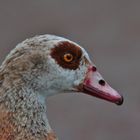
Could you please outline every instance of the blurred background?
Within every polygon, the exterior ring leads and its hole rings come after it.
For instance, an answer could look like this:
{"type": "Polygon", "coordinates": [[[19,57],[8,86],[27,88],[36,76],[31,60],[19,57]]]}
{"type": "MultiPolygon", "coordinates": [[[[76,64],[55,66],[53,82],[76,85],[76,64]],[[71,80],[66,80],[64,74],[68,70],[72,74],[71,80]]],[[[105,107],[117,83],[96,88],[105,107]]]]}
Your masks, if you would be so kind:
{"type": "Polygon", "coordinates": [[[66,37],[82,45],[88,52],[91,58],[107,81],[117,90],[124,95],[125,101],[123,106],[116,106],[116,105],[87,95],[70,93],[72,94],[55,96],[48,99],[47,100],[48,115],[50,123],[60,140],[129,140],[140,140],[140,87],[139,83],[140,75],[140,67],[139,63],[140,59],[140,0],[62,0],[0,0],[0,62],[2,62],[11,49],[15,47],[17,43],[21,42],[25,39],[36,35],[49,33],[66,37]]]}

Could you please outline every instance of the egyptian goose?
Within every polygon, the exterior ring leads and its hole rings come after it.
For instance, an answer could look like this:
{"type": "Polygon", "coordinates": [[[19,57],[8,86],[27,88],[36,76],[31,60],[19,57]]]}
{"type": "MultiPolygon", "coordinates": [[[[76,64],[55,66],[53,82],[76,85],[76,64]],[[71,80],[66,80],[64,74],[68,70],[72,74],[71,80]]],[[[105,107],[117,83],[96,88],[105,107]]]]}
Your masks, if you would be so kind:
{"type": "Polygon", "coordinates": [[[16,46],[16,48],[11,51],[2,64],[0,68],[0,140],[55,140],[57,139],[50,126],[46,114],[46,108],[45,99],[50,96],[64,92],[67,93],[71,92],[75,92],[79,93],[82,92],[120,105],[123,103],[123,97],[116,91],[109,86],[98,72],[96,67],[91,61],[86,51],[79,45],[67,39],[60,37],[52,35],[40,35],[26,40],[16,46]]]}

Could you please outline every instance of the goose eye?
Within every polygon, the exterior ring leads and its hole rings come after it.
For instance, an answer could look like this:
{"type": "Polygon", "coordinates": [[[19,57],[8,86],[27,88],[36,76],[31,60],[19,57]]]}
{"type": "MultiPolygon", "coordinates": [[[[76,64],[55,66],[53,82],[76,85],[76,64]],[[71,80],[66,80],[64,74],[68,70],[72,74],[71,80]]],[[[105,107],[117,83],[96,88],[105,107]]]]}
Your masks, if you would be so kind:
{"type": "Polygon", "coordinates": [[[74,58],[72,54],[68,53],[63,56],[65,57],[63,57],[65,62],[69,62],[73,61],[73,57],[74,58]]]}

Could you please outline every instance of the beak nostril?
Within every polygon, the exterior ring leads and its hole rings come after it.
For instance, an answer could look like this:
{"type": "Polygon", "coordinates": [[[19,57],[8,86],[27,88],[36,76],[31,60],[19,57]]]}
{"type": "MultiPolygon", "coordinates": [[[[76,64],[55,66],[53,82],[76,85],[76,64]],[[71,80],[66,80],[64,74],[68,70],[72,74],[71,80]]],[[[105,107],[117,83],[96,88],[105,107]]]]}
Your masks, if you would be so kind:
{"type": "Polygon", "coordinates": [[[102,86],[105,86],[105,81],[103,80],[99,80],[99,84],[102,86]]]}

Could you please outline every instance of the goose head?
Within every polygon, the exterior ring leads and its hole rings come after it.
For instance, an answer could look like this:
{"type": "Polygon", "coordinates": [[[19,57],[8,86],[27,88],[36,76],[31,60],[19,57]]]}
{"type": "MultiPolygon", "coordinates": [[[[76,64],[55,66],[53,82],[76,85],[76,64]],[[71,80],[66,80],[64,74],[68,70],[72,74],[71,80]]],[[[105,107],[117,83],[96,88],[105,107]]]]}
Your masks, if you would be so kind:
{"type": "MultiPolygon", "coordinates": [[[[8,56],[6,60],[6,66],[10,65],[10,60],[12,60],[11,65],[14,63],[15,69],[18,69],[19,74],[21,70],[22,75],[24,75],[22,79],[24,78],[26,79],[31,78],[27,81],[34,81],[34,83],[28,84],[34,86],[34,89],[38,90],[42,98],[49,96],[55,95],[61,93],[67,93],[71,92],[78,93],[83,93],[103,99],[118,104],[116,105],[121,105],[123,102],[123,98],[117,91],[110,87],[108,83],[103,79],[95,65],[90,59],[85,49],[78,44],[74,42],[64,38],[52,35],[40,35],[42,36],[37,36],[26,40],[19,44],[17,46],[8,56]],[[26,70],[26,75],[24,74],[26,70]]],[[[13,69],[11,71],[13,74],[13,69]]]]}
{"type": "MultiPolygon", "coordinates": [[[[79,93],[83,93],[103,99],[118,104],[116,105],[121,105],[123,102],[123,97],[106,82],[98,71],[95,65],[90,59],[87,52],[86,53],[85,49],[76,43],[67,39],[60,37],[49,35],[44,36],[36,37],[35,41],[43,43],[39,46],[45,46],[43,47],[44,55],[48,56],[45,58],[46,69],[47,69],[42,79],[44,88],[40,88],[43,89],[42,93],[46,96],[57,94],[65,92],[66,93],[72,92],[79,93]],[[45,40],[44,42],[42,41],[45,40]]],[[[30,39],[29,42],[31,42],[30,39]]]]}

